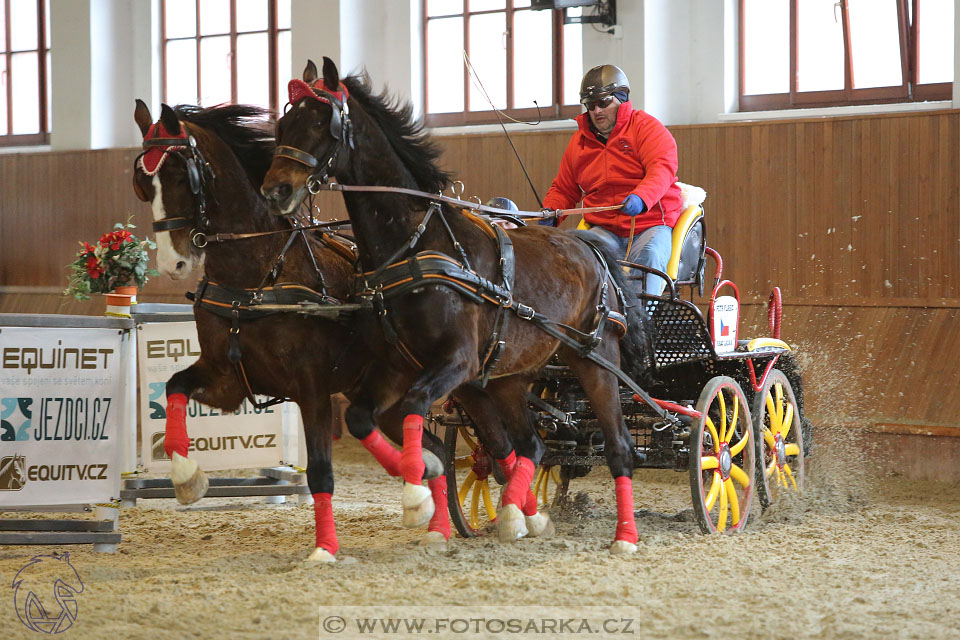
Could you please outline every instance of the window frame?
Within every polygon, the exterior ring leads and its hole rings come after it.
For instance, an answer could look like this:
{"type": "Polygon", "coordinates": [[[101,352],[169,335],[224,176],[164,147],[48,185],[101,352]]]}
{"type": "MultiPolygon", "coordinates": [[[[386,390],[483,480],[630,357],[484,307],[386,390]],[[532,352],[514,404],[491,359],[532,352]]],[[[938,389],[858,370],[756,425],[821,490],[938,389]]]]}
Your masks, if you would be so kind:
{"type": "Polygon", "coordinates": [[[278,28],[278,0],[267,0],[267,29],[261,30],[237,32],[237,0],[229,0],[230,26],[229,32],[204,35],[200,34],[200,4],[203,0],[194,0],[195,8],[195,36],[167,38],[166,31],[166,8],[167,0],[161,0],[160,11],[160,37],[161,45],[160,66],[162,102],[167,102],[167,47],[169,42],[194,40],[197,65],[197,83],[196,88],[197,100],[202,94],[202,66],[201,41],[206,38],[229,36],[230,44],[230,103],[236,104],[238,92],[237,59],[237,39],[239,35],[258,33],[267,33],[268,57],[269,109],[274,115],[278,114],[281,107],[278,85],[280,76],[279,63],[279,33],[290,32],[292,27],[278,28]]]}
{"type": "Polygon", "coordinates": [[[0,147],[25,146],[32,146],[49,144],[50,139],[48,103],[48,75],[47,60],[50,54],[50,44],[47,40],[47,10],[45,0],[36,0],[37,8],[37,48],[13,51],[11,45],[10,0],[0,0],[0,10],[4,12],[5,49],[0,55],[5,58],[6,65],[3,72],[6,79],[3,98],[7,105],[7,134],[0,134],[0,147]],[[39,133],[13,134],[13,83],[11,79],[12,58],[14,54],[38,52],[38,83],[39,133]]]}
{"type": "Polygon", "coordinates": [[[480,11],[469,11],[469,0],[464,0],[461,12],[428,17],[428,0],[421,0],[422,8],[421,42],[422,46],[421,71],[424,81],[422,85],[422,102],[424,106],[424,124],[429,127],[459,126],[481,124],[496,124],[500,121],[495,110],[469,111],[470,78],[467,69],[463,68],[464,111],[459,112],[430,113],[428,94],[429,79],[427,65],[429,52],[428,31],[430,20],[460,16],[463,20],[463,48],[469,52],[469,16],[505,13],[506,27],[506,97],[508,107],[498,111],[511,118],[524,121],[565,119],[574,117],[583,111],[579,104],[563,105],[564,86],[563,82],[564,70],[564,9],[543,9],[551,12],[552,38],[552,83],[553,89],[552,104],[537,107],[511,108],[514,96],[513,78],[514,54],[514,14],[519,11],[534,11],[532,7],[514,8],[514,0],[505,0],[505,8],[480,11]]]}
{"type": "Polygon", "coordinates": [[[798,91],[797,71],[799,46],[798,30],[799,0],[789,0],[790,28],[790,60],[789,64],[790,90],[786,93],[745,95],[745,0],[739,0],[738,30],[739,68],[739,112],[770,110],[916,102],[934,100],[951,100],[953,82],[918,84],[919,28],[919,0],[897,0],[897,13],[900,50],[902,84],[898,86],[876,87],[858,89],[853,87],[853,63],[848,0],[838,0],[842,25],[844,48],[844,88],[837,90],[813,91],[798,91]],[[913,20],[910,24],[907,2],[911,2],[913,20]]]}

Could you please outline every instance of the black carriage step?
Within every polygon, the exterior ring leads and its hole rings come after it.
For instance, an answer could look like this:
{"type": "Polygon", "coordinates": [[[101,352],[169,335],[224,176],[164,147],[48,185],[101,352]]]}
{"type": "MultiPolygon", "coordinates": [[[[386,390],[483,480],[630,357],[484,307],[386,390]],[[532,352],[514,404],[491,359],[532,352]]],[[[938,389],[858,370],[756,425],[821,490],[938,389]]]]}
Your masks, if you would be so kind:
{"type": "Polygon", "coordinates": [[[0,533],[0,545],[48,545],[75,544],[116,545],[121,542],[121,534],[117,532],[61,531],[44,531],[42,532],[20,532],[0,533]]]}
{"type": "MultiPolygon", "coordinates": [[[[210,488],[226,486],[243,486],[248,487],[257,486],[282,487],[287,485],[279,483],[277,479],[264,477],[252,477],[250,478],[209,478],[209,484],[210,488]]],[[[173,488],[172,481],[167,478],[159,478],[155,479],[130,479],[124,481],[124,489],[132,489],[173,488]]]]}
{"type": "MultiPolygon", "coordinates": [[[[290,495],[306,495],[310,493],[309,487],[302,485],[249,484],[245,485],[210,486],[204,497],[247,497],[290,495]]],[[[128,500],[151,498],[175,498],[175,493],[172,487],[154,487],[126,490],[121,490],[121,499],[128,500]]]]}
{"type": "Polygon", "coordinates": [[[108,520],[55,520],[29,519],[2,519],[0,523],[0,531],[41,532],[113,532],[113,522],[108,520]]]}

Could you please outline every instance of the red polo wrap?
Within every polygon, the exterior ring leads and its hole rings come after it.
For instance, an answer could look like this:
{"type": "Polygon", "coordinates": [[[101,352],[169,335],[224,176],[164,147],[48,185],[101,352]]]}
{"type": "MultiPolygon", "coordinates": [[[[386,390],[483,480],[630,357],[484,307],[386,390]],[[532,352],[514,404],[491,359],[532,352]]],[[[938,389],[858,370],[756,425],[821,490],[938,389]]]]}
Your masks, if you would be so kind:
{"type": "Polygon", "coordinates": [[[638,533],[635,522],[632,483],[632,478],[625,476],[615,478],[615,490],[617,502],[617,512],[618,520],[616,529],[615,540],[636,544],[638,540],[638,533]]]}
{"type": "Polygon", "coordinates": [[[175,451],[186,458],[189,450],[190,440],[187,434],[185,422],[187,414],[186,408],[188,399],[184,393],[175,393],[168,396],[167,400],[164,449],[170,459],[175,451]]]}
{"type": "Polygon", "coordinates": [[[436,531],[441,533],[445,538],[449,540],[451,533],[450,523],[448,515],[446,476],[442,475],[435,478],[428,480],[428,485],[431,491],[435,507],[434,514],[429,523],[428,531],[436,531]]]}
{"type": "Polygon", "coordinates": [[[322,79],[318,79],[312,87],[302,80],[296,78],[289,81],[288,85],[289,101],[291,105],[296,103],[303,98],[311,98],[329,104],[331,103],[327,98],[314,92],[314,88],[319,90],[328,92],[336,98],[342,103],[345,103],[349,96],[347,89],[341,82],[337,90],[333,90],[326,86],[322,79]]]}
{"type": "Polygon", "coordinates": [[[332,497],[330,493],[313,493],[314,500],[316,543],[316,547],[325,549],[332,555],[336,555],[339,545],[336,533],[331,501],[332,497]]]}
{"type": "MultiPolygon", "coordinates": [[[[186,149],[186,144],[182,146],[156,147],[149,147],[141,156],[138,162],[139,165],[146,175],[151,176],[155,175],[159,171],[168,155],[170,150],[186,149]]],[[[183,139],[185,144],[187,140],[187,133],[184,127],[181,127],[180,133],[175,135],[168,132],[161,122],[157,122],[150,126],[147,133],[144,137],[144,141],[157,138],[172,138],[183,139]]]]}

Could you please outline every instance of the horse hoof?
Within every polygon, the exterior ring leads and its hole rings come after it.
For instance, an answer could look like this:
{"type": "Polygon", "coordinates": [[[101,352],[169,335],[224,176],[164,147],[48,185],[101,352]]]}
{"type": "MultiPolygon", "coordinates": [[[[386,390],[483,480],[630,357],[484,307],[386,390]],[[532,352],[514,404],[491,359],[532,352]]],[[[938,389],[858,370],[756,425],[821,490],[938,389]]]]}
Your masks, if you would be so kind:
{"type": "Polygon", "coordinates": [[[531,516],[525,516],[525,523],[530,537],[535,537],[548,538],[553,536],[556,532],[555,526],[548,514],[540,512],[531,516]]]}
{"type": "Polygon", "coordinates": [[[444,465],[438,457],[427,449],[423,449],[422,452],[423,461],[425,465],[423,477],[426,480],[432,479],[440,476],[444,474],[444,465]]]}
{"type": "Polygon", "coordinates": [[[446,552],[447,548],[448,542],[444,535],[438,531],[428,531],[419,542],[419,545],[429,554],[446,552]]]}
{"type": "Polygon", "coordinates": [[[404,483],[402,498],[402,505],[403,509],[402,524],[405,528],[416,528],[426,525],[433,516],[435,509],[431,491],[426,487],[409,483],[404,483]]]}
{"type": "Polygon", "coordinates": [[[637,545],[621,540],[615,540],[610,547],[610,551],[611,555],[633,554],[637,551],[637,545]]]}
{"type": "Polygon", "coordinates": [[[498,513],[497,517],[498,529],[498,534],[500,542],[511,542],[528,535],[528,531],[522,511],[515,504],[509,504],[502,507],[498,513]]]}
{"type": "Polygon", "coordinates": [[[197,501],[205,495],[209,487],[209,479],[199,467],[196,461],[182,456],[174,451],[171,466],[171,480],[174,486],[176,498],[180,504],[188,505],[197,501]]]}
{"type": "Polygon", "coordinates": [[[328,551],[321,547],[317,547],[303,563],[303,566],[312,566],[322,564],[330,564],[336,562],[336,557],[328,551]]]}

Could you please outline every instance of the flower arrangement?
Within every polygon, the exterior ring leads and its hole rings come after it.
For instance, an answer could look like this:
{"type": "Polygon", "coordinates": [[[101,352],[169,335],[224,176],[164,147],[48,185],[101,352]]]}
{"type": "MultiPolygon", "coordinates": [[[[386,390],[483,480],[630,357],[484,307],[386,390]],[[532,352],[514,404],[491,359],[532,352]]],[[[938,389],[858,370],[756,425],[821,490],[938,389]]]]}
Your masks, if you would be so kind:
{"type": "Polygon", "coordinates": [[[93,293],[107,293],[113,291],[116,287],[130,285],[141,287],[146,283],[149,277],[159,275],[156,270],[147,268],[149,257],[147,250],[156,248],[156,244],[147,238],[140,240],[129,231],[136,227],[128,221],[126,224],[116,223],[113,231],[103,234],[96,245],[91,245],[86,242],[80,242],[82,248],[77,252],[75,260],[69,265],[68,286],[63,295],[72,295],[79,300],[88,300],[93,293]]]}

